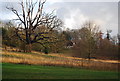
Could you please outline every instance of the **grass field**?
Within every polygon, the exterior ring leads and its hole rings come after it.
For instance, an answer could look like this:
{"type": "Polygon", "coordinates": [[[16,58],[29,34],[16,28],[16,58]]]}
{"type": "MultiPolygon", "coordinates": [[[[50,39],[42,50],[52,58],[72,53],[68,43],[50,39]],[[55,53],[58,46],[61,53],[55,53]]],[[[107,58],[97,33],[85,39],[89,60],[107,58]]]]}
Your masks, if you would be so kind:
{"type": "Polygon", "coordinates": [[[103,71],[89,70],[74,68],[57,67],[55,66],[46,66],[30,65],[14,64],[8,63],[4,63],[2,64],[3,70],[2,75],[3,79],[118,79],[118,74],[117,72],[103,71]]]}
{"type": "Polygon", "coordinates": [[[73,57],[62,55],[64,54],[56,54],[52,53],[48,54],[47,55],[40,52],[33,51],[30,53],[15,52],[9,51],[2,51],[0,58],[2,58],[2,72],[3,70],[2,78],[5,79],[118,79],[118,64],[119,62],[115,60],[107,60],[95,59],[91,59],[90,61],[86,59],[82,58],[73,57]]]}
{"type": "Polygon", "coordinates": [[[3,51],[2,53],[2,57],[1,56],[0,58],[2,58],[2,61],[4,63],[10,63],[23,64],[38,65],[56,66],[71,67],[83,68],[87,69],[102,70],[114,71],[118,71],[118,61],[116,60],[117,61],[113,60],[104,60],[96,59],[92,59],[89,61],[88,59],[73,57],[65,56],[62,54],[57,54],[51,53],[53,54],[47,54],[47,55],[40,52],[36,52],[28,53],[17,52],[3,51]]]}

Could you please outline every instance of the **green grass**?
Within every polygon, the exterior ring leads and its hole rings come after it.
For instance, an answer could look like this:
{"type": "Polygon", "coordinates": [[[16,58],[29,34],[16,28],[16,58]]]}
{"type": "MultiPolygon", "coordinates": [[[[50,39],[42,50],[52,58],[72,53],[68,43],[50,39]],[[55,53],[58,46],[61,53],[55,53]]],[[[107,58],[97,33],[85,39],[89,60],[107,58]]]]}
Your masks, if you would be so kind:
{"type": "Polygon", "coordinates": [[[52,66],[47,66],[31,65],[23,65],[17,64],[3,63],[2,66],[3,73],[2,75],[3,79],[118,79],[118,75],[117,72],[101,71],[97,71],[89,70],[74,68],[56,67],[52,66]]]}

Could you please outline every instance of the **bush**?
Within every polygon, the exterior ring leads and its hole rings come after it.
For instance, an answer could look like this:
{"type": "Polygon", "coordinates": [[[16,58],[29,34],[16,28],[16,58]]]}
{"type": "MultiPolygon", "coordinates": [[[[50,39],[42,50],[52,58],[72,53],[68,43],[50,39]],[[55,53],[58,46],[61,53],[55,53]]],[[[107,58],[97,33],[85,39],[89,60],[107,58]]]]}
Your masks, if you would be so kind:
{"type": "Polygon", "coordinates": [[[49,51],[47,47],[45,47],[44,52],[46,54],[48,54],[49,51]]]}

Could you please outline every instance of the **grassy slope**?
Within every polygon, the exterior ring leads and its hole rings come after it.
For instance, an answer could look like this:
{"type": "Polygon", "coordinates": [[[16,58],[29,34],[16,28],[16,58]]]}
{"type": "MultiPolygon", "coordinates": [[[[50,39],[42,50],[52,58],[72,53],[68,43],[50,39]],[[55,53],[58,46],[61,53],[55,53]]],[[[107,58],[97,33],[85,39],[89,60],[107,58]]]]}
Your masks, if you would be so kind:
{"type": "Polygon", "coordinates": [[[82,69],[72,68],[57,67],[51,66],[45,66],[29,65],[23,65],[17,64],[3,63],[3,76],[2,74],[3,79],[115,79],[119,78],[116,76],[118,75],[117,72],[101,71],[95,71],[82,69]]]}
{"type": "Polygon", "coordinates": [[[13,52],[3,51],[2,54],[2,62],[5,63],[12,63],[25,64],[40,65],[45,65],[58,66],[71,67],[86,68],[98,70],[105,70],[114,71],[118,71],[118,64],[116,64],[119,62],[117,61],[114,61],[117,62],[117,63],[115,63],[114,62],[113,60],[108,62],[98,59],[91,59],[91,61],[89,61],[86,59],[79,58],[66,56],[62,54],[53,54],[55,53],[49,54],[48,55],[38,52],[27,53],[17,52],[13,52]]]}

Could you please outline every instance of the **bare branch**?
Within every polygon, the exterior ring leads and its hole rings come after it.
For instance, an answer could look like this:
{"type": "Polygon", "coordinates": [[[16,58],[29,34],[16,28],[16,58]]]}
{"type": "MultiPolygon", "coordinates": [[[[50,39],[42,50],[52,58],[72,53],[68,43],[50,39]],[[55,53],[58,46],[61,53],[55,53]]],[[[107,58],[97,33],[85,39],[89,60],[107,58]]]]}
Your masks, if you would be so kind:
{"type": "Polygon", "coordinates": [[[18,32],[20,31],[18,30],[17,28],[15,32],[17,36],[21,41],[26,42],[25,39],[24,39],[20,36],[18,32]]]}
{"type": "Polygon", "coordinates": [[[41,0],[39,1],[39,5],[37,13],[35,17],[32,22],[33,23],[31,24],[36,23],[34,27],[36,28],[38,25],[37,25],[40,20],[41,16],[42,16],[43,6],[46,1],[46,0],[42,2],[41,1],[41,0]]]}
{"type": "Polygon", "coordinates": [[[11,8],[5,7],[10,10],[15,14],[16,14],[19,19],[22,23],[24,23],[20,16],[19,15],[17,11],[18,10],[13,9],[15,8],[11,8]]]}

